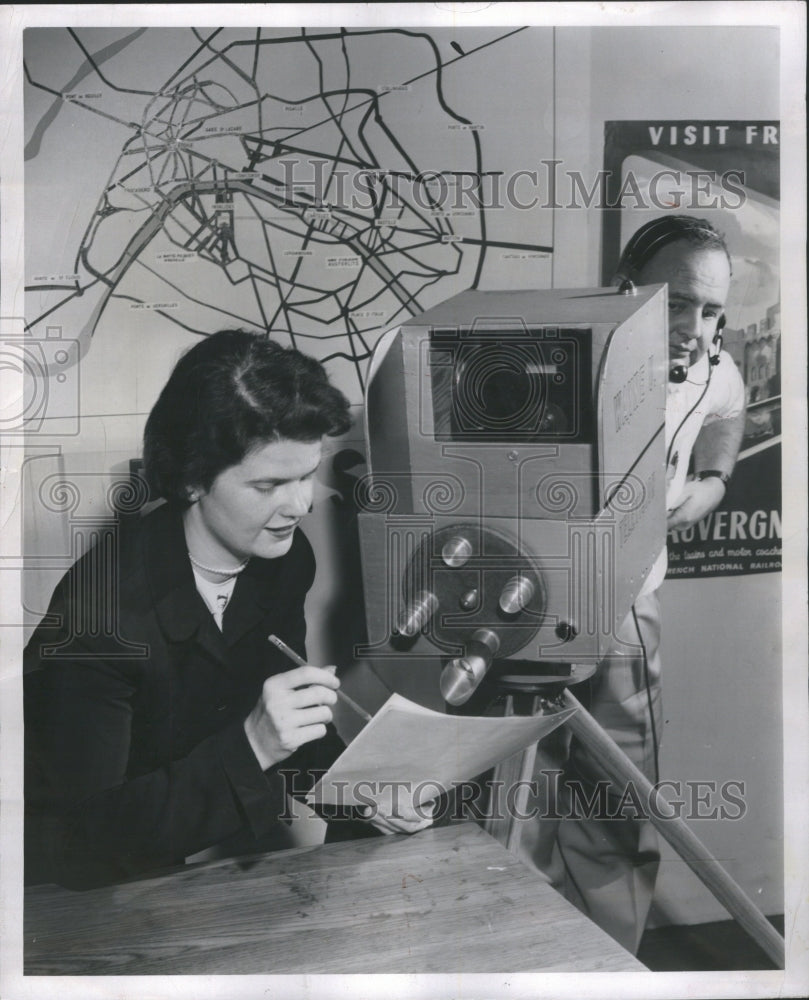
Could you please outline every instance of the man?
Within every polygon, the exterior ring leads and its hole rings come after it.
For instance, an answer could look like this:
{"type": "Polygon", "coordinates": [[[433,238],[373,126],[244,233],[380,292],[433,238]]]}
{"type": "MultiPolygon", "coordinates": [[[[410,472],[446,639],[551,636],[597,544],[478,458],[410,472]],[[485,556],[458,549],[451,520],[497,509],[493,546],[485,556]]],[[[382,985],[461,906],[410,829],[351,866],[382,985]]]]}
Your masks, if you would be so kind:
{"type": "MultiPolygon", "coordinates": [[[[615,282],[630,280],[637,284],[668,283],[670,376],[665,417],[667,528],[682,530],[698,522],[721,502],[738,453],[744,426],[744,385],[732,358],[721,350],[721,332],[732,267],[724,238],[708,221],[675,214],[652,221],[636,232],[623,252],[615,282]]],[[[565,819],[526,825],[521,848],[571,901],[633,953],[637,951],[652,899],[659,860],[657,836],[650,822],[637,819],[629,808],[626,819],[565,819]]],[[[592,679],[576,687],[576,694],[596,719],[652,782],[658,781],[657,754],[662,721],[660,690],[660,604],[656,593],[666,574],[665,545],[631,612],[619,630],[617,651],[603,660],[592,679]]],[[[560,746],[566,738],[560,734],[556,745],[539,745],[537,778],[559,768],[559,752],[564,756],[565,779],[557,785],[556,814],[568,816],[572,802],[566,779],[580,780],[587,789],[600,775],[596,763],[576,741],[560,746]]],[[[548,805],[547,787],[540,801],[548,805]]]]}

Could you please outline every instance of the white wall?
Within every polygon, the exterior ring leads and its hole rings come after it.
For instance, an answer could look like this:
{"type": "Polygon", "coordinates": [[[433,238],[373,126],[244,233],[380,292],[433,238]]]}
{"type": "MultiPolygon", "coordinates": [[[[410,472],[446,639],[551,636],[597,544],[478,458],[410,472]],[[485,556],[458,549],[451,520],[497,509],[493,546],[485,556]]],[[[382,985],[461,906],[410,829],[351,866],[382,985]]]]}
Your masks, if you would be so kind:
{"type": "MultiPolygon", "coordinates": [[[[780,574],[765,575],[696,581],[667,581],[661,592],[664,627],[662,654],[664,668],[661,776],[690,781],[743,782],[746,813],[737,820],[696,820],[691,824],[695,833],[766,914],[783,913],[782,656],[780,637],[781,603],[780,574]]],[[[670,848],[665,850],[656,899],[657,920],[663,923],[689,923],[727,918],[725,912],[670,848]]]]}

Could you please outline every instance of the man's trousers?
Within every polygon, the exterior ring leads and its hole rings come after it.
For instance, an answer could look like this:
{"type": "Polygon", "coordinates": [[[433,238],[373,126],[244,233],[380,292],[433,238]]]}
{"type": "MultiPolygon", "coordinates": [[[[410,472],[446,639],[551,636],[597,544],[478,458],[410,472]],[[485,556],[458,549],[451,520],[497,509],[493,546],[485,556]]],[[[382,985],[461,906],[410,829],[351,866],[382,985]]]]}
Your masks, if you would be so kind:
{"type": "MultiPolygon", "coordinates": [[[[636,819],[638,799],[629,788],[612,786],[598,797],[598,761],[563,727],[540,744],[534,776],[540,787],[535,803],[540,818],[524,822],[520,848],[521,858],[541,870],[564,896],[633,954],[637,951],[652,900],[659,861],[657,835],[649,819],[636,819]],[[624,818],[612,818],[622,805],[624,818]],[[593,818],[585,818],[593,805],[593,818]]],[[[592,678],[570,689],[637,767],[654,783],[656,779],[656,755],[662,729],[659,644],[660,636],[660,607],[657,592],[640,597],[618,631],[616,651],[601,662],[592,678]]],[[[648,816],[648,802],[640,798],[643,814],[648,816]]]]}

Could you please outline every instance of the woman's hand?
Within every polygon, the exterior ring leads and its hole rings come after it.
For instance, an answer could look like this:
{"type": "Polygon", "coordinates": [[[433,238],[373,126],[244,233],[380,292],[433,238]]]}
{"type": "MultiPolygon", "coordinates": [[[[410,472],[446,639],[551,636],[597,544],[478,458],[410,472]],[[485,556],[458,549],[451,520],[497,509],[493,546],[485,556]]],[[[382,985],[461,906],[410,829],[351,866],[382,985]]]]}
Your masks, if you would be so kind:
{"type": "Polygon", "coordinates": [[[341,684],[331,669],[305,665],[270,677],[264,683],[261,695],[252,711],[244,723],[244,729],[251,746],[263,770],[286,759],[303,744],[323,737],[326,733],[326,724],[332,720],[331,706],[337,701],[336,691],[341,684]]]}
{"type": "Polygon", "coordinates": [[[382,784],[380,794],[374,797],[373,805],[362,806],[359,810],[361,816],[384,834],[395,834],[400,833],[411,834],[432,825],[436,800],[416,805],[401,787],[399,783],[382,784]]]}

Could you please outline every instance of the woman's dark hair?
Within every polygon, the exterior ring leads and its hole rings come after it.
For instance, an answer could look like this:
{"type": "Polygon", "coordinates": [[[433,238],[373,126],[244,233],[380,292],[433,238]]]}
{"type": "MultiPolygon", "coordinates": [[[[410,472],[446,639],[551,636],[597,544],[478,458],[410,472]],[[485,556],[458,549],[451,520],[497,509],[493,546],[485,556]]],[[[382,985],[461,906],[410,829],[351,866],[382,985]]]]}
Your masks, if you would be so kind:
{"type": "Polygon", "coordinates": [[[344,395],[330,384],[322,364],[292,348],[285,348],[261,334],[240,330],[224,330],[207,337],[180,358],[147,419],[144,437],[144,464],[146,477],[154,494],[182,507],[189,503],[188,492],[192,486],[207,490],[222,471],[240,462],[252,447],[281,438],[309,442],[326,435],[341,435],[350,427],[349,404],[344,395]]]}
{"type": "Polygon", "coordinates": [[[643,269],[665,245],[675,242],[683,242],[695,248],[707,250],[721,250],[727,258],[729,264],[732,265],[725,237],[712,223],[705,219],[682,215],[667,215],[649,222],[635,232],[625,247],[618,265],[616,279],[629,279],[636,281],[643,269]]]}

